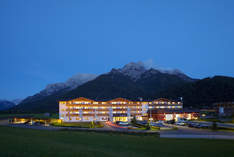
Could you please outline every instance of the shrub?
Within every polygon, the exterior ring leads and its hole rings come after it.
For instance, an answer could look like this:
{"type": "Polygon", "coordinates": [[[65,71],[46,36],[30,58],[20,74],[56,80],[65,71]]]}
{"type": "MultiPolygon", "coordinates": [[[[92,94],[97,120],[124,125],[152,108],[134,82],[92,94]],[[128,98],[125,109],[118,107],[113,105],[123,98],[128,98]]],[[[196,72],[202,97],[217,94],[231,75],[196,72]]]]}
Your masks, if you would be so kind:
{"type": "Polygon", "coordinates": [[[217,123],[214,121],[212,124],[212,130],[217,130],[217,123]]]}

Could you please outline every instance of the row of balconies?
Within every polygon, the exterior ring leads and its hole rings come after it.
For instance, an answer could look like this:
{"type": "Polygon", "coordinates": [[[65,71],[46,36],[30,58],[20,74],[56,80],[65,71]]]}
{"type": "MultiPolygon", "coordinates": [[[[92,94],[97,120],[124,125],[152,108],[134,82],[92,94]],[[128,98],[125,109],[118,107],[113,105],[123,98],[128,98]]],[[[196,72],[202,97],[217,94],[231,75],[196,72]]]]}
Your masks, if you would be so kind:
{"type": "Polygon", "coordinates": [[[156,108],[160,109],[160,108],[164,109],[162,108],[167,108],[171,109],[176,108],[181,108],[183,107],[178,105],[176,106],[149,106],[149,109],[156,108]]]}
{"type": "MultiPolygon", "coordinates": [[[[84,111],[80,113],[79,111],[75,112],[76,111],[72,112],[68,112],[68,114],[110,114],[110,112],[104,112],[106,111],[100,112],[90,112],[84,111]]],[[[112,114],[118,114],[125,113],[129,113],[126,111],[113,111],[112,114]]],[[[130,114],[135,113],[142,113],[142,111],[131,111],[129,112],[130,114]]]]}
{"type": "MultiPolygon", "coordinates": [[[[74,111],[79,112],[80,110],[85,111],[100,112],[110,112],[110,110],[108,109],[62,109],[62,111],[68,111],[68,112],[70,111],[74,111]]],[[[113,109],[112,111],[114,112],[115,111],[128,111],[128,109],[113,109]]],[[[130,109],[130,113],[132,111],[142,111],[142,109],[130,109]]]]}
{"type": "MultiPolygon", "coordinates": [[[[108,111],[111,109],[109,108],[102,108],[86,107],[82,108],[76,107],[72,107],[74,108],[61,109],[64,110],[69,111],[74,110],[74,111],[83,109],[82,110],[92,111],[96,111],[94,110],[99,111],[108,111]]],[[[182,106],[149,106],[149,109],[156,108],[160,109],[167,108],[171,109],[182,108],[182,106]]],[[[112,108],[113,111],[127,110],[129,109],[126,107],[124,108],[112,108]]],[[[141,110],[143,109],[139,107],[137,108],[129,108],[131,111],[140,110],[141,110]]]]}
{"type": "Polygon", "coordinates": [[[84,105],[70,104],[65,105],[68,107],[72,107],[85,108],[97,108],[95,109],[100,108],[104,108],[102,109],[107,108],[142,108],[142,105],[126,105],[128,106],[124,105],[84,105]]]}
{"type": "Polygon", "coordinates": [[[67,104],[71,105],[69,104],[82,105],[90,105],[88,104],[95,105],[130,105],[134,104],[135,105],[150,104],[181,104],[181,102],[169,101],[171,102],[163,101],[155,101],[151,102],[75,102],[65,103],[65,102],[61,104],[65,104],[69,105],[67,104]]]}
{"type": "MultiPolygon", "coordinates": [[[[108,117],[111,116],[109,114],[95,114],[97,115],[93,114],[82,114],[82,117],[89,116],[96,117],[94,116],[99,117],[99,116],[104,117],[104,116],[108,117]]],[[[66,117],[80,117],[80,114],[65,114],[66,117]]],[[[132,114],[130,115],[138,116],[142,116],[142,114],[136,113],[137,114],[132,114]]],[[[115,116],[115,114],[112,115],[113,116],[115,116]]]]}

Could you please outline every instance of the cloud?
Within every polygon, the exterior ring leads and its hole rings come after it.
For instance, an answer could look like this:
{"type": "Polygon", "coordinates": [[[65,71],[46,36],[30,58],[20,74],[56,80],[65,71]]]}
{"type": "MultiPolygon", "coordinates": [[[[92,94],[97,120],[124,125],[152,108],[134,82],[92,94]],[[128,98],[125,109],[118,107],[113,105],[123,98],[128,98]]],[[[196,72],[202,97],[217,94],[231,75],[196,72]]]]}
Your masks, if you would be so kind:
{"type": "Polygon", "coordinates": [[[146,69],[149,69],[154,67],[154,64],[153,59],[150,59],[143,61],[143,63],[146,69]]]}
{"type": "Polygon", "coordinates": [[[155,64],[153,60],[154,59],[149,59],[144,61],[143,62],[143,63],[146,69],[150,69],[151,68],[156,69],[163,73],[168,73],[173,74],[184,73],[178,69],[168,68],[163,68],[158,65],[155,64]]]}
{"type": "Polygon", "coordinates": [[[143,62],[143,63],[146,69],[150,69],[151,68],[161,70],[159,69],[163,70],[163,68],[162,68],[158,65],[155,64],[153,60],[154,59],[149,59],[144,61],[143,62]]]}

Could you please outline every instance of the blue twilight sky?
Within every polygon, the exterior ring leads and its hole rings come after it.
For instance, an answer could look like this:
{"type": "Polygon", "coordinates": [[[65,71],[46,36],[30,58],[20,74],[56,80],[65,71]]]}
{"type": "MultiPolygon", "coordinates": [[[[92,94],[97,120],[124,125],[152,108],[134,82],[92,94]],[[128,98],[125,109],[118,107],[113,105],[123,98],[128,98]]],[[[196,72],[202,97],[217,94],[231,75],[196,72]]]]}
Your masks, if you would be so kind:
{"type": "Polygon", "coordinates": [[[234,0],[228,0],[127,0],[45,0],[0,0],[0,99],[6,99],[23,98],[27,96],[32,95],[44,88],[47,84],[64,81],[76,73],[94,73],[99,74],[107,72],[113,68],[123,67],[123,65],[132,61],[153,61],[156,66],[167,68],[175,68],[179,69],[191,77],[200,78],[217,75],[221,75],[234,76],[234,0]]]}

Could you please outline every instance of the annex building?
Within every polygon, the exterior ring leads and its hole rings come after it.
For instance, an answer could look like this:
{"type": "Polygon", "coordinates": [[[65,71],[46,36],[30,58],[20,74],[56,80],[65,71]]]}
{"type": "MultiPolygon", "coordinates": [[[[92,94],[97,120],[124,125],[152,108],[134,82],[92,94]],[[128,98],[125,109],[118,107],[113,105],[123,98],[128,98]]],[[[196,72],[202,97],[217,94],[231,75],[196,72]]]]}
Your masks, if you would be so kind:
{"type": "Polygon", "coordinates": [[[179,101],[171,101],[167,99],[162,98],[151,101],[132,101],[122,98],[117,98],[112,100],[106,101],[96,101],[82,97],[80,97],[75,99],[67,101],[59,101],[59,118],[65,122],[69,122],[102,121],[130,121],[134,116],[138,120],[144,120],[145,118],[149,118],[149,110],[165,109],[173,111],[174,110],[183,109],[183,103],[179,101]]]}
{"type": "Polygon", "coordinates": [[[220,116],[233,116],[234,114],[234,102],[222,102],[218,103],[214,103],[214,107],[217,111],[220,116]]]}

